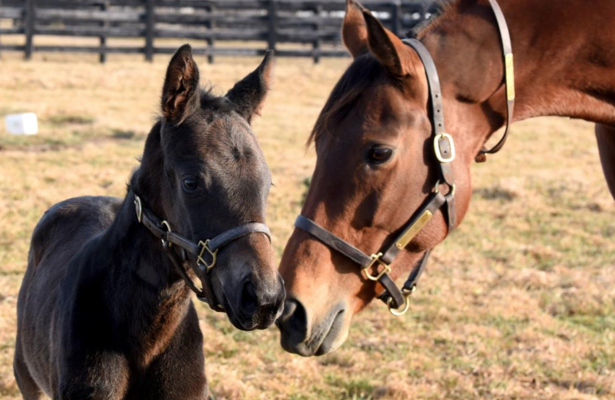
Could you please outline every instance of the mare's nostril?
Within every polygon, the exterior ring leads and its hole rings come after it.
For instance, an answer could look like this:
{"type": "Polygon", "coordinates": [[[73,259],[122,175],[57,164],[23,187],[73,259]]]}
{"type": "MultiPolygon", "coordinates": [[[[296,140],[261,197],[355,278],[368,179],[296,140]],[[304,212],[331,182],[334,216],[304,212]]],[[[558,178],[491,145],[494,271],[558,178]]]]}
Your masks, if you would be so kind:
{"type": "Polygon", "coordinates": [[[279,319],[279,322],[285,322],[292,317],[296,310],[297,306],[297,302],[292,300],[288,300],[284,302],[284,309],[282,314],[279,319]]]}
{"type": "Polygon", "coordinates": [[[252,315],[255,313],[258,303],[256,293],[254,286],[251,281],[248,280],[244,286],[242,291],[241,300],[241,308],[244,314],[248,315],[252,315]]]}
{"type": "Polygon", "coordinates": [[[297,300],[292,299],[285,302],[284,313],[280,319],[284,330],[288,332],[292,332],[294,336],[299,336],[294,339],[296,340],[303,341],[307,335],[307,314],[303,305],[297,300]]]}

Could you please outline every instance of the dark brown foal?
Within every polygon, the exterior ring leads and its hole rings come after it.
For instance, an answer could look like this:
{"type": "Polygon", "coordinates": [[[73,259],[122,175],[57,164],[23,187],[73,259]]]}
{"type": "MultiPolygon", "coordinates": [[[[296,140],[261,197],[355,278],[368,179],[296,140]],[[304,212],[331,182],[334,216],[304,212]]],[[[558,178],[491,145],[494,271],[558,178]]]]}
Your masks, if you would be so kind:
{"type": "Polygon", "coordinates": [[[249,122],[262,105],[271,81],[272,57],[268,54],[262,64],[221,98],[199,88],[199,72],[189,45],[184,45],[174,56],[169,64],[162,94],[161,117],[148,135],[140,167],[134,172],[125,198],[97,197],[79,197],[58,203],[45,213],[33,233],[27,268],[18,299],[18,327],[14,365],[15,377],[25,400],[35,400],[45,394],[56,400],[182,399],[207,399],[208,391],[204,368],[203,339],[190,291],[197,277],[206,289],[208,303],[214,308],[224,310],[233,324],[241,330],[263,329],[271,325],[281,312],[284,296],[283,284],[273,262],[273,253],[264,221],[266,201],[271,185],[270,173],[249,122]]]}

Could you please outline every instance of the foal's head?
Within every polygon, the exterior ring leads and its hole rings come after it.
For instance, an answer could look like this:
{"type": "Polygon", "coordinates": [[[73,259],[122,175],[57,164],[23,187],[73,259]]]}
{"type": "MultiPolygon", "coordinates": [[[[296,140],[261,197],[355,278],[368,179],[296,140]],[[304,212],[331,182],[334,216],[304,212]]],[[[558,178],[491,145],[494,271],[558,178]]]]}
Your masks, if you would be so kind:
{"type": "MultiPolygon", "coordinates": [[[[302,212],[305,216],[368,254],[374,254],[390,244],[433,189],[438,179],[430,119],[427,109],[428,91],[424,68],[417,54],[386,29],[367,11],[350,0],[342,32],[344,43],[355,59],[333,90],[317,121],[311,139],[316,143],[317,163],[302,212]]],[[[280,268],[288,293],[286,311],[279,321],[283,346],[286,350],[306,356],[324,354],[339,347],[347,337],[352,317],[383,291],[382,286],[364,278],[358,265],[302,230],[296,228],[285,249],[280,268]]],[[[408,273],[426,251],[444,239],[448,230],[441,212],[437,212],[434,217],[408,245],[392,266],[391,277],[395,279],[408,273]]],[[[453,163],[457,188],[458,222],[465,213],[469,200],[469,164],[472,153],[458,147],[458,162],[453,163]]]]}
{"type": "MultiPolygon", "coordinates": [[[[269,53],[257,69],[235,85],[224,97],[217,97],[199,88],[199,71],[193,58],[190,46],[185,45],[176,52],[169,64],[162,93],[161,118],[148,137],[140,169],[133,178],[132,187],[148,207],[161,218],[166,220],[173,231],[196,243],[243,224],[265,221],[266,200],[271,186],[271,175],[250,125],[251,118],[259,112],[271,84],[272,58],[269,53]]],[[[260,233],[253,233],[233,241],[219,250],[216,267],[207,274],[215,298],[208,301],[223,307],[235,327],[246,330],[269,327],[277,317],[283,308],[284,290],[282,280],[274,266],[272,249],[268,237],[260,233]]],[[[197,263],[192,255],[188,255],[188,262],[197,263]]]]}

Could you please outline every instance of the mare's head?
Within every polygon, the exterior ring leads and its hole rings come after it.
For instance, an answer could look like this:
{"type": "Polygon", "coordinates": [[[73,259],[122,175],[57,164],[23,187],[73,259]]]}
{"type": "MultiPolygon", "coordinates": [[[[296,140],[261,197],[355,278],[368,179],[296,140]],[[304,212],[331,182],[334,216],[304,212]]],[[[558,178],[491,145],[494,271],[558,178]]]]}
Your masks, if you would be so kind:
{"type": "MultiPolygon", "coordinates": [[[[154,127],[147,140],[141,166],[130,184],[148,208],[160,218],[166,220],[173,231],[195,243],[212,238],[232,228],[253,222],[264,223],[267,197],[271,186],[271,175],[250,123],[253,116],[259,113],[271,83],[273,60],[269,52],[259,67],[238,83],[224,97],[218,97],[199,88],[199,70],[193,58],[190,46],[184,45],[175,54],[169,64],[162,93],[160,121],[154,127]]],[[[201,282],[205,286],[209,282],[213,297],[209,301],[225,310],[231,322],[240,330],[263,329],[271,325],[282,311],[285,292],[282,280],[275,267],[269,238],[261,233],[252,233],[239,238],[219,249],[216,265],[201,282]]],[[[195,264],[197,260],[189,253],[188,262],[195,264]]]]}
{"type": "MultiPolygon", "coordinates": [[[[428,88],[423,65],[414,51],[381,25],[379,21],[357,3],[349,0],[342,32],[343,39],[354,60],[334,88],[315,125],[311,138],[316,147],[317,163],[301,214],[368,254],[375,254],[390,244],[433,189],[438,179],[437,159],[434,155],[431,119],[428,110],[428,88]]],[[[359,265],[296,227],[285,249],[280,268],[287,290],[287,300],[284,314],[279,321],[282,346],[288,351],[307,356],[324,354],[339,347],[347,338],[352,318],[384,290],[380,285],[363,277],[359,265]]],[[[444,217],[439,210],[431,220],[409,244],[392,265],[391,277],[395,279],[408,273],[427,250],[432,248],[445,238],[447,231],[444,217]]],[[[457,159],[453,164],[457,189],[458,222],[465,213],[469,200],[469,165],[474,153],[458,145],[457,159]]]]}

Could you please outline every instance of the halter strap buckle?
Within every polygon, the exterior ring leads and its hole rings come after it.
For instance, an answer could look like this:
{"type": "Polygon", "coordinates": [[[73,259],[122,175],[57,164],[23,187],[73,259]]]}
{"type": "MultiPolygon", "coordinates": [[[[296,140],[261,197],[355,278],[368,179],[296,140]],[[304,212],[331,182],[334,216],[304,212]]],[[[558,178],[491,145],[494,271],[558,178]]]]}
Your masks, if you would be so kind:
{"type": "Polygon", "coordinates": [[[212,251],[209,247],[209,239],[204,242],[200,240],[198,244],[201,248],[199,255],[197,257],[197,264],[201,265],[206,267],[206,273],[210,273],[210,270],[214,268],[217,262],[217,256],[219,248],[212,251]],[[212,262],[209,264],[205,261],[203,257],[206,250],[212,258],[212,262]]]}
{"type": "Polygon", "coordinates": [[[363,267],[363,271],[367,279],[374,281],[379,281],[383,275],[390,273],[392,269],[391,269],[390,265],[381,260],[381,257],[384,255],[380,252],[371,255],[370,257],[372,261],[367,265],[363,267]],[[384,268],[376,275],[370,274],[369,269],[376,264],[384,268]]]}
{"type": "Polygon", "coordinates": [[[454,161],[456,155],[455,146],[453,138],[449,133],[442,132],[434,137],[434,149],[436,157],[440,163],[444,163],[445,164],[454,161]]]}

